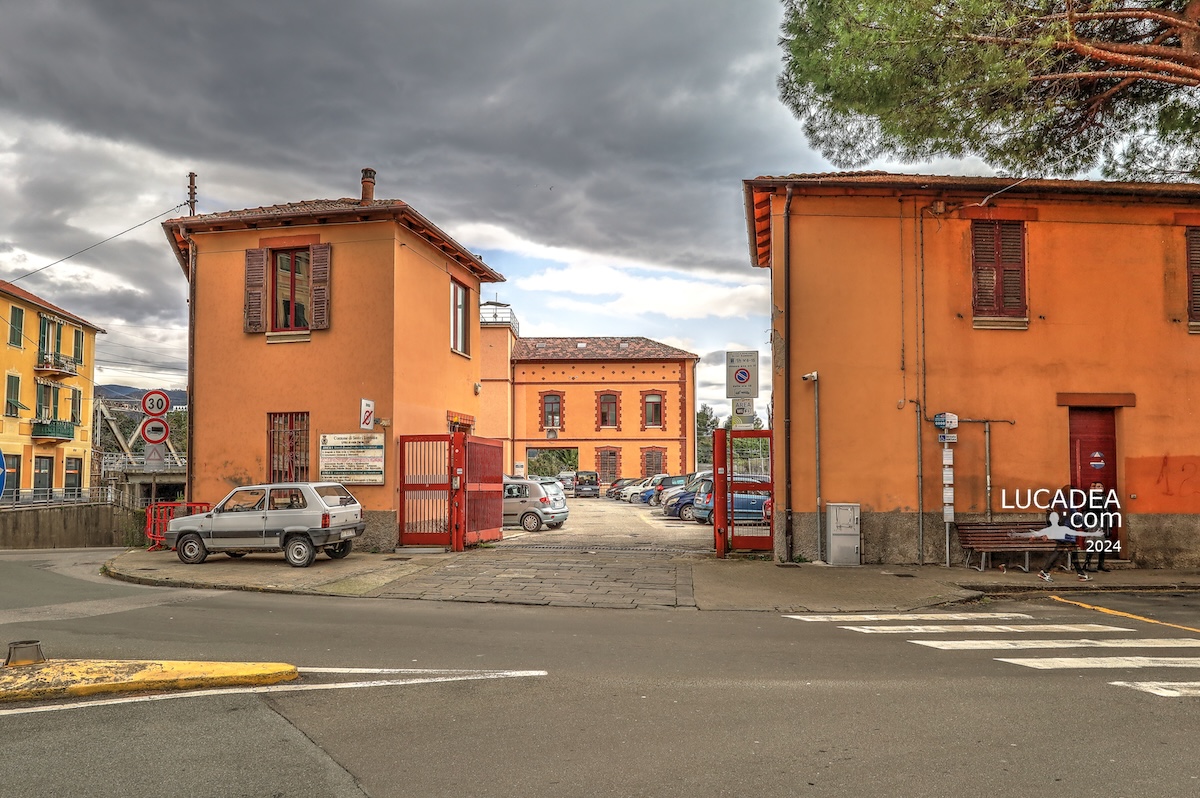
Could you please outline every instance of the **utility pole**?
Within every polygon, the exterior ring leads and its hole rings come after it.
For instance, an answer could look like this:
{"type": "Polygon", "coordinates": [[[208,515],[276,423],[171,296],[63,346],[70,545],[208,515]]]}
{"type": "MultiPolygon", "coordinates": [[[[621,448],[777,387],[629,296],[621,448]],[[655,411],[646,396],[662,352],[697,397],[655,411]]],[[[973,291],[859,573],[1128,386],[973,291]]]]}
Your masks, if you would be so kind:
{"type": "Polygon", "coordinates": [[[196,178],[197,176],[195,172],[189,172],[188,176],[189,180],[189,188],[188,199],[189,215],[194,216],[196,215],[196,178]]]}

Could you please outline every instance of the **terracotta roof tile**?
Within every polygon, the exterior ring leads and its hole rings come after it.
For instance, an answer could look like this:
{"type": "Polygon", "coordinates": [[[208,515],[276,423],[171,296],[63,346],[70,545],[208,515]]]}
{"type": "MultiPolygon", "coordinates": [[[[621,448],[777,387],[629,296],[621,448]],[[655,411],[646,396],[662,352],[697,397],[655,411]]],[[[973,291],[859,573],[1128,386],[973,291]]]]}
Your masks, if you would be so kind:
{"type": "Polygon", "coordinates": [[[557,360],[662,360],[699,359],[697,355],[644,337],[539,337],[535,338],[521,338],[516,341],[512,357],[514,361],[557,360]]]}
{"type": "Polygon", "coordinates": [[[365,203],[356,198],[318,199],[238,210],[233,210],[169,219],[162,226],[186,275],[188,270],[186,233],[242,228],[266,228],[284,226],[294,222],[317,223],[336,223],[340,220],[353,220],[357,218],[384,219],[393,218],[413,232],[473,272],[484,282],[502,282],[505,278],[412,208],[408,203],[393,199],[371,200],[365,203]]]}
{"type": "Polygon", "coordinates": [[[6,281],[0,280],[0,293],[6,294],[14,298],[20,299],[57,315],[68,320],[101,333],[106,333],[103,329],[94,324],[51,303],[33,294],[6,281]]]}

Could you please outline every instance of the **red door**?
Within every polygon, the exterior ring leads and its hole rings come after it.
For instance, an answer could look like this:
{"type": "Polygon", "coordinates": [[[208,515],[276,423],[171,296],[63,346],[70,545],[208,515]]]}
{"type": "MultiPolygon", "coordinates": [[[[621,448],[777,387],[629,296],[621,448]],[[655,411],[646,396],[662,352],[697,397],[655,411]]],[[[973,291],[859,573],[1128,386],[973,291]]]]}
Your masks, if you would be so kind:
{"type": "MultiPolygon", "coordinates": [[[[1087,491],[1093,482],[1098,481],[1103,484],[1105,491],[1118,490],[1117,482],[1115,408],[1070,407],[1069,412],[1071,486],[1087,491]]],[[[1124,532],[1122,527],[1117,533],[1124,551],[1124,532]]]]}

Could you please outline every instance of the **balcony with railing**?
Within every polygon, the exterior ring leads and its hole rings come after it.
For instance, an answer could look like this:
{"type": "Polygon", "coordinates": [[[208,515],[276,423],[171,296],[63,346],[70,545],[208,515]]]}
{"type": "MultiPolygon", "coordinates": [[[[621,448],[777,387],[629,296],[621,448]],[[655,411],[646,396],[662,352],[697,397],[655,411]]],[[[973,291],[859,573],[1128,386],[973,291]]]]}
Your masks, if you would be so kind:
{"type": "Polygon", "coordinates": [[[73,357],[45,350],[39,349],[34,368],[34,372],[52,377],[61,376],[75,376],[78,372],[78,363],[73,357]]]}
{"type": "Polygon", "coordinates": [[[75,436],[75,424],[69,421],[57,420],[35,419],[32,423],[32,437],[37,440],[50,441],[66,441],[73,440],[75,436]]]}
{"type": "Polygon", "coordinates": [[[506,304],[492,301],[480,303],[479,309],[481,326],[494,326],[507,325],[511,327],[514,336],[519,336],[519,323],[510,306],[506,304]]]}

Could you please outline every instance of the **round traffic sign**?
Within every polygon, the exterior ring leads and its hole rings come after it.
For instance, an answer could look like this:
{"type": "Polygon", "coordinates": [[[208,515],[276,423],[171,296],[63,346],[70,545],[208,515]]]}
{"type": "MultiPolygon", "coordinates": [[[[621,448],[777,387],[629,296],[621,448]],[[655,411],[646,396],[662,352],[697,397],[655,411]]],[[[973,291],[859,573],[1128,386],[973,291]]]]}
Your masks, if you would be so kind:
{"type": "Polygon", "coordinates": [[[142,437],[145,442],[149,444],[160,444],[166,441],[170,433],[170,429],[167,423],[162,418],[148,418],[142,423],[140,431],[142,437]]]}
{"type": "Polygon", "coordinates": [[[167,413],[171,407],[171,402],[169,396],[165,391],[156,389],[149,391],[143,395],[141,402],[142,411],[147,415],[152,416],[161,416],[167,413]]]}
{"type": "Polygon", "coordinates": [[[734,376],[735,381],[740,384],[744,384],[748,382],[750,378],[750,373],[748,369],[740,368],[735,371],[734,376]]]}

